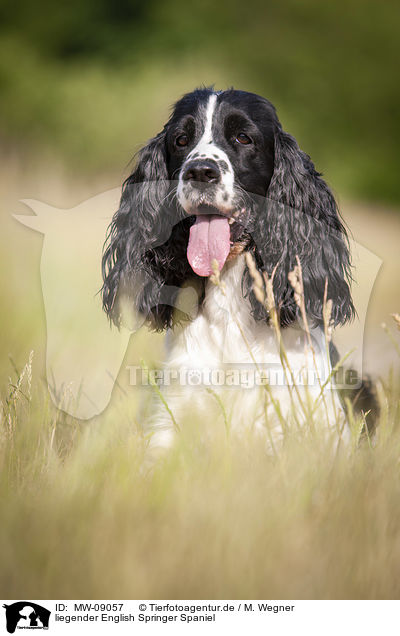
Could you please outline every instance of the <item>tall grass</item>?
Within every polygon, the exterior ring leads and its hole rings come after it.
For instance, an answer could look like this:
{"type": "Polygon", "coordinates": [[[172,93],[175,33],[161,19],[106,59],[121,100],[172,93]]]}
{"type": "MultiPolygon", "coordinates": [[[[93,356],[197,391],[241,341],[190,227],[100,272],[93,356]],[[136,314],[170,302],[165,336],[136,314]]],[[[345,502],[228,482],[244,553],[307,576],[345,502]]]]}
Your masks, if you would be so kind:
{"type": "MultiPolygon", "coordinates": [[[[44,366],[45,319],[40,292],[39,262],[42,239],[10,220],[10,212],[18,212],[17,199],[35,196],[65,208],[89,197],[88,185],[53,177],[51,171],[11,170],[9,163],[3,167],[0,177],[5,195],[1,205],[4,240],[0,291],[2,299],[0,445],[0,595],[4,598],[257,598],[399,598],[400,557],[400,486],[399,475],[400,437],[400,397],[398,376],[387,373],[377,387],[381,410],[375,440],[356,443],[361,421],[353,419],[354,443],[334,454],[329,440],[304,428],[289,435],[276,457],[266,452],[258,437],[249,430],[240,439],[228,434],[224,417],[197,423],[189,413],[175,449],[151,471],[147,470],[146,435],[141,426],[151,390],[126,390],[122,377],[107,412],[87,423],[74,419],[53,407],[43,377],[44,366]]],[[[368,217],[363,210],[361,219],[370,228],[369,245],[388,246],[386,283],[374,292],[383,313],[374,312],[374,325],[391,309],[397,309],[395,257],[397,224],[380,209],[368,217]],[[380,236],[376,218],[389,230],[380,236]]],[[[127,359],[137,365],[142,357],[151,369],[160,353],[160,336],[139,334],[127,359]]],[[[399,333],[388,326],[394,349],[399,346],[399,333]]]]}
{"type": "Polygon", "coordinates": [[[360,422],[352,419],[353,443],[334,453],[331,439],[306,427],[291,429],[277,455],[267,453],[259,437],[249,430],[239,438],[228,434],[223,420],[195,421],[190,413],[173,450],[151,470],[147,470],[146,455],[147,442],[135,400],[119,392],[105,414],[84,425],[54,408],[39,377],[32,371],[33,353],[23,368],[15,371],[2,395],[0,439],[0,548],[1,554],[0,585],[2,598],[397,598],[400,593],[400,492],[399,469],[400,441],[398,380],[393,375],[377,386],[381,412],[375,438],[359,442],[360,422]]]}

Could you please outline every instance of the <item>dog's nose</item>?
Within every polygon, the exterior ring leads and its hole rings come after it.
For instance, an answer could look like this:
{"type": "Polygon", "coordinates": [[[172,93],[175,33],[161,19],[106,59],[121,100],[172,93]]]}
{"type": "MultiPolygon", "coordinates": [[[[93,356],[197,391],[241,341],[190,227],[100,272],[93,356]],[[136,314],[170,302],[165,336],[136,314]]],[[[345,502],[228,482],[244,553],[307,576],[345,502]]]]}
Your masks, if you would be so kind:
{"type": "Polygon", "coordinates": [[[206,161],[195,161],[189,162],[184,172],[182,177],[184,181],[192,181],[194,186],[201,183],[218,183],[221,177],[219,169],[216,163],[210,160],[206,161]]]}

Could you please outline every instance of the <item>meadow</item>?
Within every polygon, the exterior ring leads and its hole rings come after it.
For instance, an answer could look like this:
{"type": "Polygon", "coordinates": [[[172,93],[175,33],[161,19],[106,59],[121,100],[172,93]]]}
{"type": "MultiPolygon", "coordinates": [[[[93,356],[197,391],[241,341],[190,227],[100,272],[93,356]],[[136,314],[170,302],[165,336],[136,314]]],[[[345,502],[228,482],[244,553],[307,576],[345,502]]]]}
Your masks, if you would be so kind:
{"type": "Polygon", "coordinates": [[[399,403],[398,382],[388,381],[378,385],[381,413],[375,439],[360,438],[360,422],[352,421],[352,444],[338,451],[321,431],[288,429],[281,451],[272,456],[250,431],[239,438],[227,436],[224,428],[213,421],[195,423],[190,415],[183,435],[169,455],[149,470],[146,460],[146,440],[132,396],[114,396],[114,404],[104,415],[84,424],[54,409],[30,359],[20,372],[15,371],[2,396],[0,459],[1,526],[0,531],[1,561],[0,587],[3,598],[137,598],[202,599],[258,598],[373,599],[398,598],[400,557],[399,403]]]}
{"type": "MultiPolygon", "coordinates": [[[[400,484],[399,475],[400,425],[398,367],[399,333],[388,312],[396,310],[397,279],[393,276],[394,252],[388,252],[392,233],[396,244],[397,219],[391,212],[380,213],[379,224],[385,221],[386,269],[373,290],[366,339],[380,347],[381,359],[373,377],[381,410],[375,437],[360,436],[362,421],[356,417],[351,420],[352,442],[336,451],[333,440],[309,427],[287,429],[283,448],[274,456],[250,430],[240,438],[228,435],[221,421],[194,422],[191,414],[174,450],[150,470],[145,453],[148,441],[143,424],[152,389],[127,387],[126,364],[139,364],[142,358],[150,368],[162,360],[162,336],[141,330],[125,358],[110,406],[100,415],[88,421],[78,420],[56,408],[49,397],[45,374],[46,328],[39,269],[42,238],[17,224],[8,213],[25,208],[16,201],[31,187],[36,196],[47,190],[47,199],[65,207],[83,198],[85,186],[49,169],[24,184],[19,168],[1,177],[8,183],[9,201],[4,200],[3,218],[7,241],[3,252],[1,370],[2,377],[0,445],[0,545],[1,559],[0,586],[2,598],[318,598],[398,598],[399,592],[400,544],[398,530],[400,519],[400,484]],[[377,323],[386,316],[388,334],[377,323]],[[381,340],[375,338],[379,326],[381,340]]],[[[344,209],[356,228],[360,207],[349,205],[344,209]]],[[[369,224],[371,242],[379,247],[379,233],[369,224]]],[[[343,340],[351,345],[354,325],[343,340]]],[[[377,209],[364,208],[362,214],[367,216],[377,209]]]]}

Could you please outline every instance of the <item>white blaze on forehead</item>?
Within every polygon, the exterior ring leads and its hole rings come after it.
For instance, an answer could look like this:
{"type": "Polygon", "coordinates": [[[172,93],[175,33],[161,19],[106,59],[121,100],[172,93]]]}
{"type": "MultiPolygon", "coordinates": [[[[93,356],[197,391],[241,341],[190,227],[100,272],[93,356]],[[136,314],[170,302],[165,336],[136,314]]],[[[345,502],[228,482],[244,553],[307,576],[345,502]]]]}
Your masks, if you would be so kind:
{"type": "Polygon", "coordinates": [[[213,151],[218,149],[213,145],[212,127],[217,101],[217,94],[212,94],[209,98],[207,105],[203,108],[204,118],[203,117],[204,125],[203,133],[197,144],[189,154],[186,160],[190,160],[194,154],[199,153],[206,154],[210,159],[212,154],[217,154],[213,151]]]}
{"type": "Polygon", "coordinates": [[[217,99],[217,94],[212,94],[209,99],[206,109],[205,114],[205,126],[203,135],[199,142],[198,146],[212,143],[212,123],[216,105],[217,99]]]}
{"type": "Polygon", "coordinates": [[[185,209],[190,202],[187,198],[187,196],[182,190],[182,175],[185,169],[187,162],[195,158],[204,159],[210,159],[218,163],[223,161],[225,165],[225,169],[221,171],[221,188],[217,189],[214,204],[222,209],[229,209],[232,204],[234,180],[234,174],[232,166],[228,156],[225,151],[217,146],[214,141],[212,131],[217,102],[217,94],[213,93],[209,98],[207,104],[203,108],[203,123],[204,127],[203,132],[197,144],[188,155],[186,160],[181,170],[178,188],[178,198],[185,209]]]}

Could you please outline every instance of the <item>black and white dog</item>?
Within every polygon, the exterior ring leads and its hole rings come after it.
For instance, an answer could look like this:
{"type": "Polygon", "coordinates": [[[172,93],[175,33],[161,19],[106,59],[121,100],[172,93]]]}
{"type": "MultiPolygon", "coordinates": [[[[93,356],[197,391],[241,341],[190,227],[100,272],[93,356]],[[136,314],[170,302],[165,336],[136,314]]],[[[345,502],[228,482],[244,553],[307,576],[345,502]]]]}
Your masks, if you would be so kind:
{"type": "MultiPolygon", "coordinates": [[[[329,379],[330,363],[323,326],[323,305],[326,282],[328,298],[332,301],[331,322],[334,327],[350,320],[355,313],[350,292],[350,259],[346,234],[332,193],[307,154],[300,150],[295,139],[283,130],[273,105],[261,96],[237,90],[198,89],[179,100],[163,130],[140,151],[136,168],[124,184],[120,207],[113,218],[103,259],[103,305],[110,318],[118,325],[123,319],[124,308],[130,307],[147,318],[149,324],[156,330],[167,330],[167,367],[194,370],[261,367],[277,372],[282,371],[282,354],[266,308],[254,295],[252,277],[246,264],[245,252],[251,253],[259,271],[274,273],[273,288],[288,362],[295,372],[316,371],[306,383],[308,395],[314,400],[324,401],[324,391],[332,388],[329,379]],[[313,344],[311,355],[298,304],[288,276],[299,260],[302,267],[305,307],[313,344]],[[220,273],[219,286],[210,277],[217,262],[220,273]],[[197,311],[187,302],[194,294],[197,302],[197,311]]],[[[270,382],[269,398],[258,399],[259,387],[231,391],[225,406],[232,425],[241,427],[244,422],[265,424],[266,417],[274,421],[274,397],[280,400],[280,414],[289,419],[293,405],[292,393],[286,370],[282,382],[270,382]]],[[[178,425],[188,411],[209,414],[210,404],[222,389],[211,384],[213,391],[204,391],[208,384],[203,377],[195,388],[176,384],[167,394],[168,405],[178,425]]],[[[154,444],[166,445],[171,441],[173,428],[170,414],[162,404],[153,417],[154,444]]],[[[336,407],[332,392],[328,400],[336,407]]]]}

